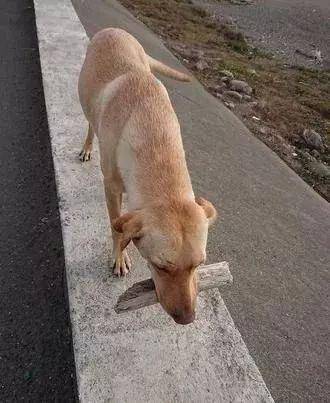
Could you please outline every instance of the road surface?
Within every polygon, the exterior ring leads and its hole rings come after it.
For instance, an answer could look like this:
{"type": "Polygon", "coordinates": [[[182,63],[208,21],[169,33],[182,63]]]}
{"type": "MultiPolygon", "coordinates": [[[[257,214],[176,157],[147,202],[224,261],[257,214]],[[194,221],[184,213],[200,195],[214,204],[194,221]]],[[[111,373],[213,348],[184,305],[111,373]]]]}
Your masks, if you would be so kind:
{"type": "Polygon", "coordinates": [[[0,126],[0,257],[0,402],[27,402],[56,401],[75,402],[75,373],[65,279],[63,247],[53,168],[41,74],[33,4],[31,0],[0,1],[1,52],[0,73],[0,109],[1,113],[0,126]]]}

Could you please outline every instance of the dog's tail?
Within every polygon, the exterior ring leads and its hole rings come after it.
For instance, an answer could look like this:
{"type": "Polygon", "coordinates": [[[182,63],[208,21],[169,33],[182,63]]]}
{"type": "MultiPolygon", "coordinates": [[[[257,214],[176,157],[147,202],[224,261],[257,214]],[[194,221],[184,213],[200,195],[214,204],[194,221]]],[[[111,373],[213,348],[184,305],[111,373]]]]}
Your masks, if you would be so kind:
{"type": "Polygon", "coordinates": [[[168,77],[175,79],[179,81],[188,82],[192,81],[192,77],[184,73],[178,71],[170,67],[155,59],[154,59],[148,55],[148,59],[150,67],[150,68],[153,73],[156,72],[168,77]]]}

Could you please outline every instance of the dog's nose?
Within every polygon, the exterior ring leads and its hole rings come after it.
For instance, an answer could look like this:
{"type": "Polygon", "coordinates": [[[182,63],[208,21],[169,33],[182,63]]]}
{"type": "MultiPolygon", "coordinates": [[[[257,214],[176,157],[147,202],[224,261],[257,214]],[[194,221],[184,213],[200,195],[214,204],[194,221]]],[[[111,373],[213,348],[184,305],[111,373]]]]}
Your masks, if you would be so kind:
{"type": "Polygon", "coordinates": [[[176,312],[171,315],[175,322],[182,325],[186,325],[192,323],[195,319],[195,312],[183,313],[176,312]]]}

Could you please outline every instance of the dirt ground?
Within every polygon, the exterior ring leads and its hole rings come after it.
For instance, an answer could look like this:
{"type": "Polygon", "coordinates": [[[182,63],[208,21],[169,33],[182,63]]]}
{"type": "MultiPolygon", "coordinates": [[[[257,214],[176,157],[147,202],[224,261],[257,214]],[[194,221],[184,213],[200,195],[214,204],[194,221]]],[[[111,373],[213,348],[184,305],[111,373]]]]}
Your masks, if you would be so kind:
{"type": "Polygon", "coordinates": [[[295,66],[271,52],[254,46],[227,16],[216,15],[192,0],[120,0],[129,10],[162,38],[166,44],[183,62],[205,86],[207,90],[222,101],[238,116],[242,119],[252,133],[279,155],[288,165],[326,199],[330,201],[330,156],[329,152],[330,136],[330,71],[326,69],[313,69],[302,66],[295,66]],[[239,85],[235,80],[245,81],[239,85]]]}
{"type": "Polygon", "coordinates": [[[330,35],[330,0],[251,0],[246,2],[242,0],[194,0],[194,4],[202,6],[221,20],[235,23],[253,45],[272,52],[284,58],[291,64],[311,68],[330,69],[330,40],[326,40],[330,35]],[[315,60],[316,49],[320,50],[321,60],[315,60]]]}

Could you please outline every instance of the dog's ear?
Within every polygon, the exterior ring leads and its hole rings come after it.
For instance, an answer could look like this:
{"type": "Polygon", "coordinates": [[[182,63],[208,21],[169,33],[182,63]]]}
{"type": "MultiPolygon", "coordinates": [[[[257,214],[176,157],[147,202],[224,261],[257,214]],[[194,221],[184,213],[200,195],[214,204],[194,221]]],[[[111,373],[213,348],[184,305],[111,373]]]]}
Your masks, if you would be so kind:
{"type": "Polygon", "coordinates": [[[127,246],[132,239],[140,237],[142,234],[142,219],[141,215],[137,212],[129,212],[124,214],[112,222],[112,226],[115,231],[123,234],[121,245],[122,251],[127,246]]]}
{"type": "Polygon", "coordinates": [[[209,225],[213,224],[215,221],[217,217],[217,212],[213,204],[203,198],[199,197],[198,196],[195,200],[198,205],[202,207],[207,218],[209,222],[209,225]]]}

